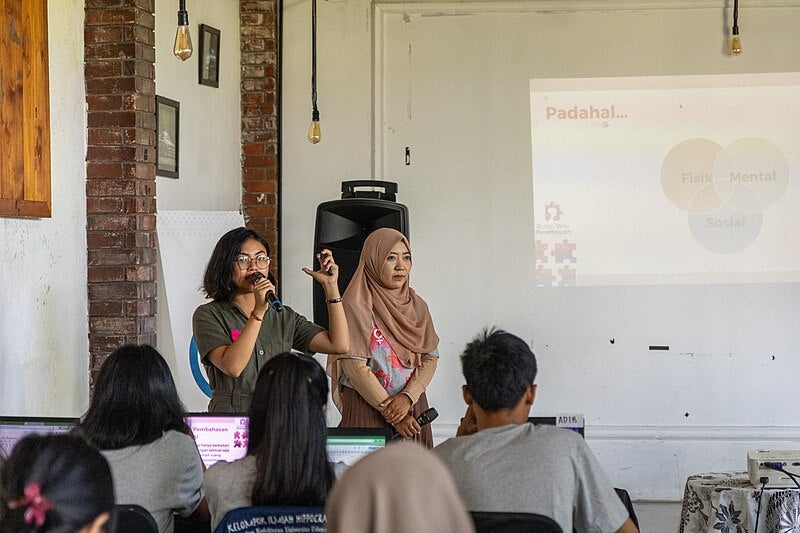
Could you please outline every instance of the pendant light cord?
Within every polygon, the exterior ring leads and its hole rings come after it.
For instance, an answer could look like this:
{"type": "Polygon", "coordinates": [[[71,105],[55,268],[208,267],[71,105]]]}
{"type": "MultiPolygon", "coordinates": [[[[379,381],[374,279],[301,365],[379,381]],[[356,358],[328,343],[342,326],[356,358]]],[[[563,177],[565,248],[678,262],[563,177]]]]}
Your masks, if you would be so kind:
{"type": "Polygon", "coordinates": [[[312,73],[311,80],[312,92],[311,96],[312,104],[312,120],[319,121],[319,112],[317,106],[317,95],[316,72],[316,35],[317,31],[316,14],[316,0],[312,0],[312,73]]]}

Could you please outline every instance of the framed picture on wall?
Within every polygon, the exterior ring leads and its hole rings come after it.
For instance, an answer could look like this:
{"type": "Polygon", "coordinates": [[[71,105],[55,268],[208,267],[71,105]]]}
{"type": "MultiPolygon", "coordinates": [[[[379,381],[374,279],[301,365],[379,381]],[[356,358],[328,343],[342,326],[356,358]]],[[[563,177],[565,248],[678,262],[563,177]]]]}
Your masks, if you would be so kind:
{"type": "Polygon", "coordinates": [[[157,134],[156,151],[156,175],[173,178],[178,178],[179,164],[179,122],[180,102],[156,95],[156,130],[157,134]]]}
{"type": "Polygon", "coordinates": [[[201,23],[199,27],[200,39],[199,84],[218,88],[219,84],[220,35],[220,30],[214,28],[201,23]]]}

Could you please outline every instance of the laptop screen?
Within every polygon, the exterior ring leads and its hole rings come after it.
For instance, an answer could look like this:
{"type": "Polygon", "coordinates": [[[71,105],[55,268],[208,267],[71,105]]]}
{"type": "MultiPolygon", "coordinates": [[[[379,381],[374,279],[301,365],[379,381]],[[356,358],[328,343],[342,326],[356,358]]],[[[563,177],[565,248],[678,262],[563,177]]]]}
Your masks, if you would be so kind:
{"type": "Polygon", "coordinates": [[[584,438],[585,424],[583,415],[556,415],[558,416],[544,417],[529,417],[527,420],[535,425],[551,425],[564,428],[569,429],[579,434],[584,438]]]}
{"type": "Polygon", "coordinates": [[[364,456],[385,446],[391,437],[389,430],[380,428],[335,428],[328,428],[327,449],[330,462],[334,464],[341,463],[349,467],[364,456]]]}
{"type": "Polygon", "coordinates": [[[68,432],[74,428],[79,422],[79,418],[41,417],[5,417],[0,417],[0,457],[8,457],[15,444],[25,436],[32,433],[63,433],[68,432]]]}
{"type": "Polygon", "coordinates": [[[239,414],[188,413],[184,418],[194,436],[203,463],[208,467],[221,460],[230,462],[242,458],[247,454],[249,438],[248,424],[248,416],[239,414]]]}
{"type": "MultiPolygon", "coordinates": [[[[234,461],[247,455],[249,439],[249,420],[247,415],[233,414],[189,413],[184,417],[192,432],[203,462],[207,468],[219,461],[234,461]]],[[[350,466],[363,456],[385,446],[391,436],[389,430],[368,428],[335,428],[328,428],[327,449],[330,462],[350,466]]]]}

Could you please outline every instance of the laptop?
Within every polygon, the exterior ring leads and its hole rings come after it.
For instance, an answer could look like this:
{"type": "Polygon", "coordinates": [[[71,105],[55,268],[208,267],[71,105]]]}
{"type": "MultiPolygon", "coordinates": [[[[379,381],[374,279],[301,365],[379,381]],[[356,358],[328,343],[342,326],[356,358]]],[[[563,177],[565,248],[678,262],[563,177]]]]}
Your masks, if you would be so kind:
{"type": "Polygon", "coordinates": [[[79,418],[51,417],[36,417],[0,416],[0,457],[8,457],[16,443],[25,436],[32,433],[40,434],[51,433],[66,433],[73,429],[79,422],[79,418]]]}
{"type": "MultiPolygon", "coordinates": [[[[187,413],[184,418],[193,433],[201,459],[207,468],[219,461],[234,461],[247,455],[249,440],[249,420],[247,415],[237,414],[195,413],[187,413]]],[[[328,428],[327,449],[330,461],[350,466],[363,456],[385,446],[391,436],[389,429],[375,428],[328,428]]]]}
{"type": "Polygon", "coordinates": [[[242,458],[247,454],[249,438],[249,421],[247,415],[237,414],[197,413],[188,413],[183,417],[194,436],[202,461],[207,468],[219,461],[226,461],[230,462],[242,458]]]}
{"type": "Polygon", "coordinates": [[[350,428],[328,427],[327,448],[329,460],[332,464],[349,467],[362,458],[372,452],[384,448],[391,438],[391,431],[387,428],[350,428]]]}
{"type": "Polygon", "coordinates": [[[528,422],[537,425],[549,425],[566,428],[579,434],[584,438],[585,424],[584,416],[579,414],[562,414],[564,415],[551,416],[541,417],[543,416],[531,417],[528,418],[528,422]]]}

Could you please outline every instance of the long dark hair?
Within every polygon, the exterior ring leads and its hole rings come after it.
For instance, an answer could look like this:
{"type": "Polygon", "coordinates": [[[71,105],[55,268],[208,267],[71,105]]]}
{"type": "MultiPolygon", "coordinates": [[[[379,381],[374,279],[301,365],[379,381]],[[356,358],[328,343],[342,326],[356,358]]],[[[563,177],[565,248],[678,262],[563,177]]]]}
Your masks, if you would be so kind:
{"type": "Polygon", "coordinates": [[[234,261],[241,252],[243,244],[249,239],[254,239],[264,246],[266,253],[270,256],[270,248],[268,242],[255,231],[244,227],[240,227],[229,231],[220,238],[213,251],[205,270],[202,287],[207,297],[217,301],[229,301],[235,293],[236,289],[233,278],[234,261]]]}
{"type": "Polygon", "coordinates": [[[112,511],[114,506],[114,493],[111,471],[106,460],[99,452],[80,437],[73,435],[45,435],[31,434],[19,441],[0,469],[0,531],[4,533],[34,532],[73,533],[92,523],[102,513],[112,511]],[[26,498],[26,489],[31,490],[40,496],[47,507],[26,498]],[[42,521],[40,526],[36,525],[37,513],[42,521]],[[32,513],[26,518],[26,511],[32,513]]]}
{"type": "Polygon", "coordinates": [[[254,390],[250,411],[250,438],[248,454],[257,456],[257,473],[252,492],[252,505],[324,506],[327,495],[334,480],[334,473],[326,452],[327,429],[324,408],[327,401],[328,381],[325,372],[312,356],[281,353],[269,360],[260,371],[254,390]]]}
{"type": "Polygon", "coordinates": [[[183,418],[184,408],[179,398],[170,369],[161,355],[152,346],[128,344],[116,349],[102,365],[95,386],[93,400],[78,429],[90,442],[101,450],[118,449],[130,446],[147,444],[161,437],[164,431],[174,430],[190,434],[190,430],[183,418]]]}

